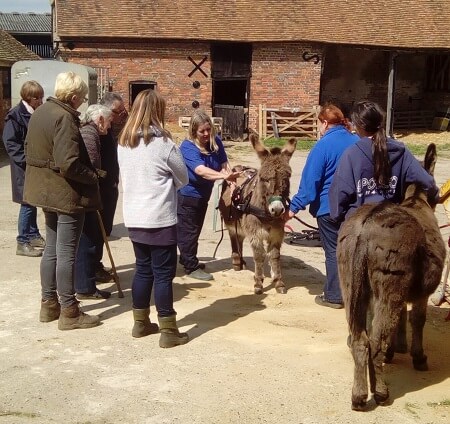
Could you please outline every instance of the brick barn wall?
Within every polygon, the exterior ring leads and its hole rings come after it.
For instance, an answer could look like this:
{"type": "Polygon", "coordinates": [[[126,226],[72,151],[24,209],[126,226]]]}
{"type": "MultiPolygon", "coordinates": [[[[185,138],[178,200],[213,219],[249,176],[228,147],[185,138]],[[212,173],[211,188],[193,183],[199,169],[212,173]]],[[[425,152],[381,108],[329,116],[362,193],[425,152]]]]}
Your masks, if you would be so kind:
{"type": "Polygon", "coordinates": [[[195,99],[199,102],[201,107],[211,113],[211,102],[210,55],[208,43],[169,43],[159,44],[155,43],[135,44],[107,44],[92,44],[84,45],[77,42],[74,50],[62,50],[61,56],[69,61],[97,68],[108,68],[109,79],[113,81],[113,91],[119,92],[124,98],[125,104],[129,106],[129,82],[136,80],[148,80],[156,82],[158,88],[167,101],[167,122],[178,122],[178,117],[191,114],[193,110],[192,103],[195,99]],[[187,76],[195,67],[189,60],[188,55],[198,64],[205,55],[209,58],[201,67],[209,77],[206,77],[197,70],[191,77],[187,76]],[[200,88],[196,89],[191,85],[197,79],[201,84],[200,88]]]}
{"type": "Polygon", "coordinates": [[[315,60],[305,61],[301,56],[307,51],[308,57],[313,53],[322,57],[322,47],[304,43],[265,43],[253,45],[252,68],[252,73],[250,93],[249,126],[257,130],[258,110],[259,104],[263,104],[267,107],[279,108],[286,107],[290,108],[309,107],[319,104],[321,63],[314,64],[315,60]]]}
{"type": "MultiPolygon", "coordinates": [[[[198,101],[201,107],[211,113],[212,91],[210,48],[209,43],[161,43],[109,44],[93,43],[85,44],[77,42],[73,50],[61,49],[62,59],[98,68],[108,68],[109,80],[113,80],[113,90],[122,94],[127,105],[129,104],[129,81],[138,80],[156,80],[158,88],[166,99],[168,104],[168,122],[177,122],[179,116],[192,114],[193,109],[191,105],[194,100],[198,101]],[[205,55],[208,60],[200,67],[207,73],[207,78],[197,70],[190,78],[188,74],[194,69],[194,65],[187,59],[190,55],[198,64],[205,55]],[[201,84],[199,89],[193,88],[192,84],[197,79],[201,84]]],[[[321,63],[307,62],[302,59],[302,53],[307,52],[322,53],[321,49],[305,43],[268,43],[254,45],[250,97],[249,123],[252,128],[257,128],[259,104],[264,104],[268,107],[307,107],[318,104],[321,63]]]]}

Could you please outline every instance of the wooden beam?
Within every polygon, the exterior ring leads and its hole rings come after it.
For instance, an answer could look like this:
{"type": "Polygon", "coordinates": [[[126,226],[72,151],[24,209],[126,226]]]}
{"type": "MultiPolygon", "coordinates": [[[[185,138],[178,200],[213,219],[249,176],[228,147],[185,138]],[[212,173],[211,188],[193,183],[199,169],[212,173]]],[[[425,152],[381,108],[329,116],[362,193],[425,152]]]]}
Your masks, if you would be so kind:
{"type": "Polygon", "coordinates": [[[391,52],[389,56],[389,66],[388,89],[387,101],[386,112],[386,134],[392,137],[393,135],[393,126],[394,106],[395,84],[396,59],[398,54],[395,52],[391,52]]]}

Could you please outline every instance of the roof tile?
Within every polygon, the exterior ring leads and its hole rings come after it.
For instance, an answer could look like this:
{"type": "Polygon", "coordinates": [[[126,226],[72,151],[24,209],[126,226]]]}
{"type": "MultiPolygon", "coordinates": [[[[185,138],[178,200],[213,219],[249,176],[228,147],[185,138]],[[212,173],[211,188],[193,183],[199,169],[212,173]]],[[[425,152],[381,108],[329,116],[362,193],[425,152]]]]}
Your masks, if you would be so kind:
{"type": "Polygon", "coordinates": [[[13,37],[6,32],[0,28],[0,63],[5,63],[12,64],[17,61],[22,60],[31,60],[40,59],[40,57],[34,53],[13,37]]]}
{"type": "Polygon", "coordinates": [[[333,0],[326,1],[326,7],[316,0],[203,0],[104,0],[95,3],[76,0],[56,0],[57,36],[63,39],[88,38],[97,37],[159,39],[204,40],[258,42],[269,41],[303,41],[400,48],[423,48],[450,49],[450,13],[449,0],[333,0]],[[81,24],[74,24],[74,15],[81,24]]]}

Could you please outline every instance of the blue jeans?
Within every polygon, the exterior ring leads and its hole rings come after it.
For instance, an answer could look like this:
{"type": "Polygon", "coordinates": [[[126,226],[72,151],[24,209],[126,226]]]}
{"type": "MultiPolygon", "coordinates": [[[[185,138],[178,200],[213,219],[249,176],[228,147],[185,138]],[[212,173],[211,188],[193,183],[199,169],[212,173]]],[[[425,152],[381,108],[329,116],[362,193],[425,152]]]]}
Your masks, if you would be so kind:
{"type": "Polygon", "coordinates": [[[154,296],[155,306],[160,317],[167,317],[175,314],[173,307],[173,292],[172,283],[176,273],[177,245],[161,246],[156,246],[133,242],[133,247],[136,259],[136,269],[132,284],[132,291],[133,307],[137,309],[144,309],[149,308],[151,295],[154,286],[154,296]]]}
{"type": "Polygon", "coordinates": [[[58,295],[60,303],[63,308],[69,307],[76,302],[74,294],[74,273],[76,252],[83,226],[85,213],[71,215],[53,212],[45,212],[46,236],[46,244],[40,266],[40,270],[42,293],[42,299],[45,300],[54,298],[58,295]]]}
{"type": "Polygon", "coordinates": [[[78,247],[75,264],[75,292],[81,294],[91,294],[95,293],[97,289],[96,284],[96,268],[97,246],[102,241],[102,237],[96,210],[94,212],[86,212],[83,228],[78,247]]]}
{"type": "Polygon", "coordinates": [[[186,273],[188,274],[199,268],[199,261],[197,256],[198,248],[198,242],[204,222],[208,206],[208,201],[204,199],[185,196],[178,194],[177,211],[177,216],[178,220],[177,227],[177,234],[178,246],[180,253],[180,264],[184,266],[186,273]]]}
{"type": "Polygon", "coordinates": [[[342,303],[342,297],[338,274],[336,251],[338,235],[340,224],[331,219],[329,215],[324,215],[317,218],[318,227],[322,245],[325,252],[326,280],[324,287],[324,299],[332,303],[342,303]]]}
{"type": "Polygon", "coordinates": [[[17,242],[20,244],[28,243],[32,240],[41,236],[37,224],[37,208],[33,206],[26,204],[21,204],[18,219],[18,231],[17,242]]]}

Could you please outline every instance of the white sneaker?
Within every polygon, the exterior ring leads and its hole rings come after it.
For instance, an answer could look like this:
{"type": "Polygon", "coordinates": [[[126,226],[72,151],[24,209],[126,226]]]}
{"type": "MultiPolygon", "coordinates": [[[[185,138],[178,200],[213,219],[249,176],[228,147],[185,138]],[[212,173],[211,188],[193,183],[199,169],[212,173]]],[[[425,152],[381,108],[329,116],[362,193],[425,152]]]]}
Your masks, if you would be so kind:
{"type": "Polygon", "coordinates": [[[188,276],[188,277],[204,281],[209,281],[214,280],[214,279],[213,275],[208,273],[204,271],[200,268],[199,268],[194,271],[186,275],[188,276]]]}

